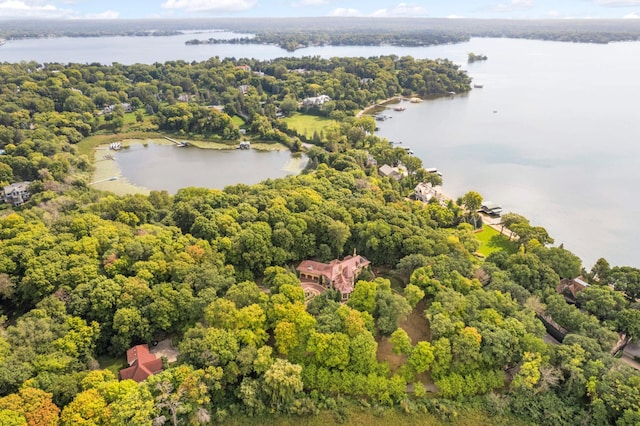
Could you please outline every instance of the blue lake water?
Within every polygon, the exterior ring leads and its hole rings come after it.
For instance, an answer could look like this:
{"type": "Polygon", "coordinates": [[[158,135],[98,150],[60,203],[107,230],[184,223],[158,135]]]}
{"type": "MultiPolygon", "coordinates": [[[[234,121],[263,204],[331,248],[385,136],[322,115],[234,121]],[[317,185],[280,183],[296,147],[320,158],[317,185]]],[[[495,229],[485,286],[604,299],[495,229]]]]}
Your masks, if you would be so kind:
{"type": "Polygon", "coordinates": [[[403,112],[387,111],[395,118],[379,123],[380,135],[410,146],[427,167],[437,167],[444,173],[445,191],[456,197],[472,189],[502,206],[505,211],[515,211],[528,217],[533,224],[544,226],[557,241],[580,256],[588,268],[599,257],[606,257],[612,264],[640,266],[635,244],[640,238],[640,231],[635,221],[640,215],[640,199],[637,195],[640,179],[639,107],[640,43],[617,43],[601,45],[502,39],[473,39],[468,43],[420,48],[413,47],[369,46],[315,47],[288,52],[274,46],[248,45],[211,45],[185,46],[184,41],[195,38],[230,37],[229,32],[169,37],[136,37],[70,38],[9,41],[0,48],[0,61],[34,60],[40,62],[154,63],[169,60],[205,60],[212,56],[265,59],[287,56],[344,56],[409,55],[419,58],[448,58],[461,65],[483,88],[461,95],[412,104],[403,112]],[[469,51],[488,55],[488,61],[465,64],[469,51]]]}

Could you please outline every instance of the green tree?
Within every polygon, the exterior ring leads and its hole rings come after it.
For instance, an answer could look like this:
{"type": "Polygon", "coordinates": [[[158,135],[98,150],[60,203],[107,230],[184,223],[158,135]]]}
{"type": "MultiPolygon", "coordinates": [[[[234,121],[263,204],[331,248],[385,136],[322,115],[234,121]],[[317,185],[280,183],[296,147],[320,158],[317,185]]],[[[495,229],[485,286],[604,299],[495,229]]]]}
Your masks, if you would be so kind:
{"type": "Polygon", "coordinates": [[[401,328],[397,328],[391,335],[389,339],[390,342],[393,346],[393,352],[397,354],[402,354],[406,356],[410,355],[413,348],[412,345],[411,340],[405,330],[401,328]]]}
{"type": "Polygon", "coordinates": [[[265,392],[267,393],[272,407],[278,409],[287,408],[293,401],[296,395],[301,392],[303,388],[302,374],[302,366],[294,364],[282,359],[277,359],[264,373],[265,392]]]}

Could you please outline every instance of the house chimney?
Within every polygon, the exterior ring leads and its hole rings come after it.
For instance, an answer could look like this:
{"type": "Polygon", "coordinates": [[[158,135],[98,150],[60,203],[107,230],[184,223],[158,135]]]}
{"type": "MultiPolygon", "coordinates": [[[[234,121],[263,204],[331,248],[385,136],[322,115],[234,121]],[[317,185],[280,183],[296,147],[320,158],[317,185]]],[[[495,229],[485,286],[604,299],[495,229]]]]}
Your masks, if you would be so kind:
{"type": "Polygon", "coordinates": [[[354,257],[356,257],[356,247],[354,247],[353,256],[354,257]]]}

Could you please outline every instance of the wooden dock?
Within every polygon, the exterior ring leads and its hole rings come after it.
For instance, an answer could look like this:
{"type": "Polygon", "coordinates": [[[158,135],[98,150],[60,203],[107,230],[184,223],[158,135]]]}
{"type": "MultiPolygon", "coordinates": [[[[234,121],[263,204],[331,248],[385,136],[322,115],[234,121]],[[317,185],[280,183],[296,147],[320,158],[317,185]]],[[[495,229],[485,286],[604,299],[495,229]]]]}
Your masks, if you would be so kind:
{"type": "Polygon", "coordinates": [[[163,136],[163,138],[176,144],[177,146],[182,147],[186,146],[189,144],[185,141],[178,141],[169,137],[165,136],[163,136]]]}

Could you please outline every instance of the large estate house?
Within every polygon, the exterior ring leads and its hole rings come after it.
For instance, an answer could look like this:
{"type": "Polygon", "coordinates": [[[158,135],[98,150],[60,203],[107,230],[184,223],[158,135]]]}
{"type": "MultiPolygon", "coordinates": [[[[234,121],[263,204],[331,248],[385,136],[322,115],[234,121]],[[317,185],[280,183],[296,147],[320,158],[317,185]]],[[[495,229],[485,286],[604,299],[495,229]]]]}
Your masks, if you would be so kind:
{"type": "Polygon", "coordinates": [[[22,204],[28,200],[31,195],[29,191],[29,185],[32,183],[28,181],[24,181],[22,182],[18,182],[4,187],[4,202],[13,206],[18,206],[22,204]]]}
{"type": "Polygon", "coordinates": [[[347,300],[354,289],[356,280],[363,270],[370,265],[370,261],[354,252],[354,256],[348,256],[341,260],[334,260],[327,264],[319,262],[308,260],[303,261],[297,268],[301,281],[308,281],[319,284],[327,288],[334,288],[340,292],[342,301],[347,300]]]}
{"type": "Polygon", "coordinates": [[[303,99],[302,104],[303,107],[318,107],[323,105],[327,102],[332,100],[329,96],[323,94],[315,97],[310,97],[303,99]]]}
{"type": "Polygon", "coordinates": [[[163,367],[162,359],[159,359],[154,355],[150,353],[149,348],[147,344],[142,344],[130,348],[127,352],[127,362],[130,367],[120,370],[120,376],[122,380],[131,379],[139,383],[143,381],[151,375],[162,371],[163,367]]]}

